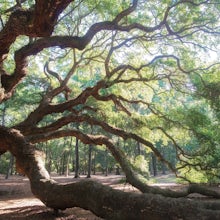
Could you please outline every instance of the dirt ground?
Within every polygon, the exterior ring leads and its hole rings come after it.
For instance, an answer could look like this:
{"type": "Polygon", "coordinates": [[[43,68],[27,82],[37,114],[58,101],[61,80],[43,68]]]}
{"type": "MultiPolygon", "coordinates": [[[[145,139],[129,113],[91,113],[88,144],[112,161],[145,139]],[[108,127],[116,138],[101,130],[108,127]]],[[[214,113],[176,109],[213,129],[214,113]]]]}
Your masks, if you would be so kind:
{"type": "MultiPolygon", "coordinates": [[[[34,197],[31,192],[28,179],[24,177],[20,176],[12,176],[7,180],[3,179],[5,177],[0,175],[0,220],[43,220],[41,219],[53,220],[102,220],[89,211],[79,208],[75,207],[61,212],[57,215],[55,215],[54,211],[44,206],[42,202],[34,197]]],[[[99,175],[95,175],[97,176],[92,176],[92,178],[104,184],[112,186],[114,188],[126,191],[136,191],[136,189],[131,186],[127,184],[119,183],[123,176],[113,175],[105,176],[99,175]]],[[[54,179],[59,182],[72,182],[79,181],[76,179],[72,176],[67,177],[61,176],[53,176],[54,179]]],[[[81,176],[79,180],[85,178],[85,176],[81,176]]]]}
{"type": "MultiPolygon", "coordinates": [[[[0,220],[41,220],[45,219],[50,220],[102,220],[89,211],[77,207],[64,210],[57,215],[56,216],[52,209],[45,207],[43,203],[32,195],[29,184],[29,180],[27,178],[20,176],[11,176],[9,180],[5,180],[4,176],[0,175],[0,220]]],[[[102,175],[96,175],[91,178],[104,184],[108,185],[116,189],[133,192],[139,191],[127,183],[126,184],[121,181],[125,176],[115,175],[104,176],[102,175]]],[[[175,184],[175,178],[172,173],[171,175],[162,175],[156,178],[157,183],[153,184],[162,188],[170,188],[174,190],[180,190],[185,185],[175,184]]],[[[58,182],[63,183],[79,181],[87,177],[82,176],[78,179],[75,179],[73,175],[68,177],[62,176],[51,176],[58,182]]],[[[197,194],[191,194],[190,197],[192,199],[207,199],[207,197],[197,194]]],[[[220,191],[220,187],[214,187],[219,191],[220,191]]]]}

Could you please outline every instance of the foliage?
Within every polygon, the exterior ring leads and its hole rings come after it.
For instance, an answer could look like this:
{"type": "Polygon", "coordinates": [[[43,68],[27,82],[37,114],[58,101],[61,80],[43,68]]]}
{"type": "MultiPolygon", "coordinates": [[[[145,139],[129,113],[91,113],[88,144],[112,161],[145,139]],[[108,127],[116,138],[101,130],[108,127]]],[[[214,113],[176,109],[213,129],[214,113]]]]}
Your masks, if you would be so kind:
{"type": "MultiPolygon", "coordinates": [[[[209,3],[200,1],[132,1],[127,0],[113,1],[84,1],[76,0],[68,4],[63,9],[53,26],[53,30],[44,37],[38,37],[38,33],[18,33],[7,52],[7,58],[2,61],[1,69],[10,76],[15,75],[19,64],[23,65],[19,71],[22,75],[2,101],[0,108],[2,125],[17,129],[29,139],[33,138],[38,147],[46,153],[46,162],[52,171],[59,171],[58,167],[63,165],[64,157],[68,157],[70,170],[74,169],[74,147],[75,141],[63,134],[56,138],[51,135],[57,132],[76,130],[87,135],[87,141],[81,140],[79,144],[80,150],[80,165],[84,173],[87,166],[88,143],[93,144],[88,135],[103,135],[119,149],[123,151],[129,161],[133,161],[139,172],[144,175],[148,175],[149,165],[152,161],[150,156],[152,152],[167,165],[171,165],[175,171],[177,160],[180,167],[200,172],[210,182],[212,177],[218,175],[220,137],[219,133],[220,113],[220,80],[218,59],[219,11],[219,3],[213,1],[209,3]],[[140,141],[142,146],[141,155],[137,155],[137,145],[140,141]],[[43,132],[48,135],[44,140],[39,139],[43,132]],[[22,59],[17,63],[20,52],[22,59]],[[199,163],[199,170],[193,167],[199,163]]],[[[93,154],[93,161],[96,153],[96,161],[94,167],[102,169],[106,166],[106,154],[109,158],[108,166],[113,169],[118,162],[106,149],[106,145],[102,143],[102,147],[94,145],[93,154]]],[[[13,1],[0,2],[1,22],[1,31],[5,31],[5,26],[11,14],[18,9],[13,1]]],[[[32,10],[37,3],[33,1],[21,1],[22,13],[32,10]]],[[[80,138],[79,132],[68,135],[80,138]]],[[[160,170],[162,165],[159,161],[157,165],[160,170]]],[[[4,92],[8,84],[2,86],[4,92]]],[[[28,23],[28,28],[35,24],[28,23]]]]}
{"type": "Polygon", "coordinates": [[[139,155],[135,158],[134,165],[135,169],[146,178],[148,179],[149,177],[149,162],[145,159],[143,155],[139,155]]]}
{"type": "Polygon", "coordinates": [[[10,153],[5,153],[7,154],[2,155],[0,159],[0,168],[1,166],[0,172],[1,174],[5,174],[6,175],[7,174],[10,158],[10,153]]]}

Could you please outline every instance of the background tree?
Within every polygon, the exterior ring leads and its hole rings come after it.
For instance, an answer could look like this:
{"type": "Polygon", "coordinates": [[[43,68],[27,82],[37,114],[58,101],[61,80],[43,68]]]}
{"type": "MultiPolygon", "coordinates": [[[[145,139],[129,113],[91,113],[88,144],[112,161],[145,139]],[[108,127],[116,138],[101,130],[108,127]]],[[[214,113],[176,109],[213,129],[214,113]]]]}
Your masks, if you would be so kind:
{"type": "MultiPolygon", "coordinates": [[[[139,0],[127,1],[112,1],[44,0],[24,1],[8,1],[1,3],[0,60],[1,83],[0,98],[1,104],[12,103],[4,119],[11,121],[0,127],[0,154],[9,151],[16,159],[17,170],[29,178],[33,194],[49,207],[60,209],[77,206],[87,209],[106,219],[174,219],[178,218],[189,219],[220,219],[219,203],[194,202],[184,199],[180,200],[175,198],[186,196],[191,193],[197,192],[218,198],[220,194],[198,185],[189,185],[186,190],[179,192],[152,187],[147,185],[142,176],[132,164],[133,157],[129,158],[129,152],[134,153],[138,143],[147,148],[146,153],[153,153],[155,157],[178,176],[178,169],[190,167],[200,171],[205,170],[210,175],[216,175],[218,163],[219,130],[214,127],[219,125],[218,98],[212,95],[219,95],[218,53],[220,4],[215,0],[199,1],[182,0],[146,1],[139,0]],[[43,161],[44,154],[38,149],[40,144],[46,142],[55,149],[59,143],[53,139],[67,140],[65,146],[62,141],[56,152],[69,152],[67,138],[73,136],[88,148],[89,145],[106,147],[103,152],[109,152],[121,167],[128,182],[140,190],[144,194],[137,194],[121,192],[91,181],[60,185],[50,178],[43,161]],[[179,163],[178,167],[163,153],[167,145],[173,148],[179,163]],[[200,159],[208,151],[205,161],[200,159]],[[90,126],[94,128],[95,133],[91,134],[90,126]],[[79,124],[80,129],[75,128],[74,124],[79,124]],[[16,107],[16,114],[12,113],[16,107]],[[160,146],[155,145],[160,142],[160,146]]],[[[142,156],[136,159],[136,164],[147,159],[142,156]]],[[[62,157],[57,159],[57,163],[66,164],[61,162],[62,157]]]]}

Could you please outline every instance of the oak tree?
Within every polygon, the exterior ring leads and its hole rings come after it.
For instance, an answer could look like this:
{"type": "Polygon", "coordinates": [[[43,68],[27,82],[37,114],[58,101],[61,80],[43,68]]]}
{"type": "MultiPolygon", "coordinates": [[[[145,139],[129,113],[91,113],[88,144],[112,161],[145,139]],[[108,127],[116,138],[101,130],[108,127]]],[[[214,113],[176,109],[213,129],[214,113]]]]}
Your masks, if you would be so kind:
{"type": "MultiPolygon", "coordinates": [[[[129,0],[98,1],[82,0],[22,0],[1,2],[0,26],[0,71],[1,77],[0,100],[2,105],[19,96],[21,88],[32,93],[29,100],[34,102],[31,108],[27,108],[24,102],[16,102],[23,116],[11,124],[0,127],[0,153],[10,152],[16,159],[17,170],[29,178],[33,194],[47,206],[56,209],[64,209],[75,206],[90,210],[98,216],[109,219],[220,219],[220,203],[215,203],[189,200],[183,197],[195,192],[214,197],[219,198],[219,193],[191,183],[182,191],[175,191],[157,188],[147,185],[133,168],[123,151],[117,145],[117,139],[126,140],[131,139],[148,149],[177,176],[179,170],[156,148],[155,143],[162,139],[171,143],[182,167],[190,166],[190,159],[198,153],[185,150],[184,145],[192,137],[199,141],[204,140],[201,129],[195,129],[195,123],[188,123],[180,113],[185,106],[186,101],[192,105],[197,91],[198,79],[203,83],[204,74],[218,74],[218,46],[220,30],[219,21],[220,3],[216,0],[165,0],[161,1],[129,0]],[[126,181],[141,191],[142,194],[128,193],[111,189],[91,180],[61,185],[53,180],[45,168],[42,153],[36,147],[38,143],[71,136],[89,146],[104,145],[121,167],[126,176],[126,181]],[[81,125],[93,126],[94,130],[92,134],[80,128],[81,125]]],[[[210,93],[198,94],[203,101],[210,93]]],[[[219,139],[207,142],[219,146],[219,139]]],[[[197,127],[202,128],[207,120],[203,120],[197,127]]],[[[213,120],[217,118],[214,110],[210,116],[213,120]]],[[[211,105],[206,101],[206,105],[212,110],[211,105]]],[[[215,85],[220,83],[219,76],[215,85]]]]}

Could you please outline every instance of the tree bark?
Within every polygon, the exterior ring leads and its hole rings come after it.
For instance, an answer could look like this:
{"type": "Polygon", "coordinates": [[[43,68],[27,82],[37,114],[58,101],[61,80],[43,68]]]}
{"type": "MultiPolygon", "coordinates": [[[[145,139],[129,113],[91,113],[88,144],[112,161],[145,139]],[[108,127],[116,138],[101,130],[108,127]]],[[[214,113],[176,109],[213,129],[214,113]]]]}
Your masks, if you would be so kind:
{"type": "MultiPolygon", "coordinates": [[[[105,96],[100,96],[99,89],[110,87],[114,83],[118,83],[117,78],[106,85],[106,79],[98,81],[94,87],[88,87],[78,96],[63,103],[54,104],[52,101],[55,96],[65,90],[62,86],[46,93],[39,105],[29,116],[14,129],[0,128],[0,154],[9,151],[15,156],[17,169],[21,173],[26,174],[30,181],[32,193],[49,207],[56,209],[63,209],[76,206],[91,210],[98,216],[108,219],[159,219],[220,219],[220,205],[216,203],[195,202],[187,199],[166,198],[162,196],[174,197],[186,196],[191,193],[197,192],[218,198],[220,198],[219,192],[208,191],[197,185],[191,185],[182,193],[150,187],[140,181],[123,155],[106,136],[98,136],[86,135],[79,131],[71,131],[59,130],[63,126],[73,122],[84,122],[100,126],[106,131],[119,136],[124,139],[131,138],[148,147],[152,150],[159,160],[165,163],[171,170],[176,171],[173,167],[150,142],[133,133],[129,133],[87,116],[68,117],[64,117],[46,127],[37,127],[38,123],[46,116],[52,113],[62,113],[68,110],[73,110],[73,106],[84,104],[92,96],[100,101],[112,101],[129,115],[129,113],[119,100],[127,102],[126,99],[112,94],[105,96]],[[52,180],[45,168],[41,153],[28,141],[27,135],[34,136],[30,141],[40,142],[37,134],[42,135],[45,139],[69,136],[77,137],[77,147],[79,139],[87,144],[94,144],[105,145],[119,163],[126,175],[127,181],[141,190],[144,194],[127,193],[119,191],[92,181],[86,181],[62,185],[52,180]],[[155,195],[159,193],[164,196],[155,195]]],[[[174,32],[169,25],[169,12],[182,3],[198,5],[204,3],[193,3],[193,1],[180,1],[165,9],[161,21],[156,22],[155,26],[145,26],[139,23],[134,23],[130,25],[122,25],[123,19],[137,8],[138,0],[134,0],[128,8],[120,13],[111,21],[98,22],[91,25],[83,36],[51,36],[59,16],[62,12],[73,0],[56,0],[50,1],[36,0],[33,8],[25,10],[15,10],[8,16],[8,20],[0,33],[0,61],[1,81],[0,102],[10,98],[18,84],[27,74],[27,58],[38,53],[46,48],[52,47],[69,48],[82,50],[89,44],[96,34],[104,30],[128,32],[134,30],[139,30],[145,34],[152,33],[149,38],[164,27],[167,32],[167,36],[183,37],[187,29],[192,29],[192,33],[203,30],[199,24],[174,32]],[[14,55],[15,68],[12,74],[7,73],[3,66],[10,48],[19,35],[39,38],[38,40],[17,50],[14,55]]],[[[106,77],[119,71],[134,70],[137,74],[146,64],[137,68],[130,65],[122,65],[110,71],[106,68],[106,77]]],[[[148,65],[160,58],[171,58],[176,61],[178,69],[188,74],[180,64],[180,59],[174,55],[158,55],[148,65]]],[[[204,27],[204,31],[212,32],[215,28],[204,27]]],[[[121,79],[121,82],[133,82],[133,79],[121,79]]],[[[75,175],[78,176],[78,162],[75,175]]]]}
{"type": "Polygon", "coordinates": [[[78,178],[79,176],[79,142],[78,138],[76,138],[75,149],[75,178],[78,178]]]}
{"type": "Polygon", "coordinates": [[[152,163],[152,166],[153,176],[157,176],[157,163],[155,155],[152,153],[151,152],[151,157],[152,161],[151,159],[152,163]]]}
{"type": "Polygon", "coordinates": [[[91,178],[91,174],[92,162],[92,146],[90,143],[89,147],[88,156],[88,169],[87,178],[91,178]]]}
{"type": "Polygon", "coordinates": [[[68,176],[69,174],[69,161],[70,155],[68,150],[66,157],[66,167],[65,176],[68,176]]]}
{"type": "Polygon", "coordinates": [[[141,176],[137,174],[133,171],[132,166],[126,158],[125,154],[118,148],[114,144],[111,139],[103,135],[94,135],[86,134],[78,130],[73,129],[71,130],[66,130],[56,131],[46,135],[42,134],[42,136],[37,136],[42,140],[47,140],[49,136],[51,139],[55,138],[69,136],[74,136],[76,137],[85,144],[90,144],[92,143],[96,145],[105,145],[111,153],[115,159],[120,165],[126,176],[126,181],[141,191],[141,192],[146,193],[160,194],[167,197],[174,197],[172,198],[184,197],[192,193],[200,193],[204,195],[213,197],[220,198],[220,193],[212,190],[207,190],[207,188],[199,185],[190,185],[181,191],[175,191],[168,189],[164,189],[157,187],[153,187],[148,185],[140,178],[141,176]]]}
{"type": "Polygon", "coordinates": [[[10,160],[8,165],[8,169],[6,174],[5,179],[8,179],[11,174],[12,176],[13,171],[14,161],[14,157],[11,153],[10,156],[10,160]]]}
{"type": "Polygon", "coordinates": [[[93,163],[93,175],[97,174],[96,173],[96,150],[94,150],[94,154],[93,163]]]}
{"type": "Polygon", "coordinates": [[[106,150],[105,153],[105,176],[108,176],[108,150],[106,150]]]}
{"type": "Polygon", "coordinates": [[[41,153],[34,148],[34,146],[26,142],[24,137],[16,129],[6,129],[0,126],[0,148],[9,150],[16,158],[17,169],[27,175],[30,180],[31,187],[33,194],[43,202],[47,206],[56,209],[64,209],[77,206],[91,211],[102,218],[115,220],[132,219],[141,219],[162,220],[183,219],[220,219],[220,204],[215,204],[191,201],[187,199],[176,199],[166,198],[161,196],[148,193],[144,194],[128,193],[116,190],[93,181],[85,181],[63,185],[58,183],[51,179],[44,166],[41,153]]]}

